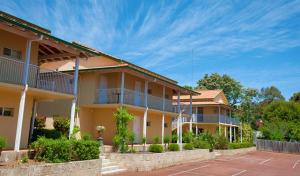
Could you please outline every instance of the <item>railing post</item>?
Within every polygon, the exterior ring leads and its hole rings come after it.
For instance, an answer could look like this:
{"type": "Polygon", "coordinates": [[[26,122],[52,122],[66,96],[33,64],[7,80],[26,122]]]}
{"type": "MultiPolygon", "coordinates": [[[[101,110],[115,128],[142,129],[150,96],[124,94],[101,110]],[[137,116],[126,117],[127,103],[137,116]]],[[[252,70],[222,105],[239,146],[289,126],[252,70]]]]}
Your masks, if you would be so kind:
{"type": "Polygon", "coordinates": [[[72,101],[71,110],[70,122],[69,137],[70,138],[73,132],[74,126],[75,115],[76,111],[77,95],[78,82],[79,66],[80,59],[78,58],[76,58],[75,65],[74,77],[73,86],[73,93],[74,97],[72,101]]]}
{"type": "Polygon", "coordinates": [[[120,102],[123,107],[124,101],[124,88],[125,74],[126,73],[122,72],[121,79],[121,89],[120,102]]]}
{"type": "Polygon", "coordinates": [[[145,83],[144,92],[144,99],[145,103],[144,101],[145,107],[144,115],[143,124],[143,137],[146,138],[147,136],[147,119],[148,103],[148,82],[146,79],[145,83]]]}
{"type": "Polygon", "coordinates": [[[14,151],[15,151],[19,152],[21,140],[22,127],[24,115],[25,102],[26,98],[26,93],[28,89],[28,80],[30,61],[31,51],[31,47],[32,41],[30,40],[27,41],[26,50],[26,55],[25,62],[23,68],[23,74],[22,83],[24,87],[23,88],[20,99],[19,106],[18,116],[16,134],[15,140],[14,151]]]}
{"type": "Polygon", "coordinates": [[[218,106],[218,121],[219,131],[219,135],[221,135],[221,131],[220,120],[220,106],[218,106]]]}
{"type": "Polygon", "coordinates": [[[230,120],[230,143],[232,143],[232,121],[231,114],[231,110],[229,110],[230,112],[230,118],[229,116],[230,120]]]}
{"type": "Polygon", "coordinates": [[[162,96],[163,101],[163,105],[162,110],[163,108],[162,119],[162,138],[161,141],[162,139],[162,144],[164,144],[164,127],[165,119],[163,118],[165,118],[164,114],[165,108],[165,86],[163,86],[163,98],[162,96]]]}
{"type": "Polygon", "coordinates": [[[181,117],[180,112],[181,114],[180,105],[180,91],[178,91],[177,96],[177,110],[178,114],[177,121],[177,142],[179,145],[180,141],[179,143],[180,139],[180,119],[181,117]]]}
{"type": "Polygon", "coordinates": [[[190,94],[190,107],[189,105],[190,111],[190,118],[189,131],[192,132],[192,121],[193,123],[192,114],[192,94],[190,94]]]}

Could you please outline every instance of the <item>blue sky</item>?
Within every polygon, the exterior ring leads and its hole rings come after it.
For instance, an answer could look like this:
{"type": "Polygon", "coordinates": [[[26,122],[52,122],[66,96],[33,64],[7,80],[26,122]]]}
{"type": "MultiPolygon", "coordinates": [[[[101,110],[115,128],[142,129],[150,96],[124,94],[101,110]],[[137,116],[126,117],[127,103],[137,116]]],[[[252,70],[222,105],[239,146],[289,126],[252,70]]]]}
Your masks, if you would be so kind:
{"type": "Polygon", "coordinates": [[[218,72],[222,74],[227,74],[238,80],[246,87],[259,88],[274,85],[280,89],[287,99],[295,92],[300,90],[300,0],[292,1],[271,0],[259,1],[234,0],[230,1],[211,0],[207,1],[177,0],[148,1],[144,0],[94,1],[77,1],[51,0],[47,1],[37,0],[0,0],[0,9],[34,23],[50,29],[54,35],[69,41],[79,41],[107,53],[132,62],[136,64],[176,80],[182,85],[186,84],[195,86],[197,81],[206,73],[218,72]]]}

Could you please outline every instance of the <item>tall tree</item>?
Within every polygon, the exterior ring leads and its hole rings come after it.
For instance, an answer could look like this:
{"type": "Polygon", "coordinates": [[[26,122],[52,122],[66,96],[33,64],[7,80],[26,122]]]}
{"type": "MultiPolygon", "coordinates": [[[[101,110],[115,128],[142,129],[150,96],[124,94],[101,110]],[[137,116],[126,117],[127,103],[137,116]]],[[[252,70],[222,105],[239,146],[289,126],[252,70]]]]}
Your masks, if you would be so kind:
{"type": "Polygon", "coordinates": [[[257,108],[256,107],[258,102],[259,92],[257,89],[251,88],[246,88],[244,89],[243,90],[243,94],[239,108],[241,110],[239,114],[240,114],[241,120],[245,122],[250,122],[255,123],[256,119],[256,112],[257,108]]]}
{"type": "Polygon", "coordinates": [[[221,89],[223,90],[228,100],[231,105],[235,105],[240,102],[242,95],[242,87],[240,83],[226,74],[222,75],[221,75],[217,73],[210,74],[212,75],[205,74],[205,76],[197,82],[197,88],[200,89],[206,89],[210,90],[221,89]]]}
{"type": "Polygon", "coordinates": [[[282,95],[280,90],[277,87],[273,86],[269,86],[271,87],[262,88],[260,92],[260,94],[262,101],[263,102],[267,103],[267,104],[275,100],[285,100],[284,96],[282,95]]]}
{"type": "Polygon", "coordinates": [[[291,96],[290,101],[292,101],[300,103],[300,92],[296,92],[298,93],[294,93],[292,97],[291,96]]]}
{"type": "Polygon", "coordinates": [[[184,85],[183,87],[190,90],[193,90],[193,87],[188,85],[184,85]]]}

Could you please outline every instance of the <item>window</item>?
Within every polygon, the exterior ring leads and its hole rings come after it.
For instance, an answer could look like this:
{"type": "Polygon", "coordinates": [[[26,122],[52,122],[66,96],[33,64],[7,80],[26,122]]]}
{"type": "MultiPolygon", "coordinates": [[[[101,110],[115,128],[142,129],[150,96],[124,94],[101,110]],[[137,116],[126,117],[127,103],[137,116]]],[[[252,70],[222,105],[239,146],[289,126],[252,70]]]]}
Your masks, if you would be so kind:
{"type": "Polygon", "coordinates": [[[147,127],[150,126],[151,126],[151,122],[147,122],[147,127]]]}
{"type": "Polygon", "coordinates": [[[21,59],[21,51],[16,50],[9,48],[3,48],[3,55],[11,58],[17,59],[21,59]]]}
{"type": "Polygon", "coordinates": [[[13,112],[14,110],[15,109],[11,108],[0,107],[0,116],[12,117],[13,116],[13,112]]]}
{"type": "Polygon", "coordinates": [[[168,128],[168,123],[164,123],[164,128],[168,128]]]}

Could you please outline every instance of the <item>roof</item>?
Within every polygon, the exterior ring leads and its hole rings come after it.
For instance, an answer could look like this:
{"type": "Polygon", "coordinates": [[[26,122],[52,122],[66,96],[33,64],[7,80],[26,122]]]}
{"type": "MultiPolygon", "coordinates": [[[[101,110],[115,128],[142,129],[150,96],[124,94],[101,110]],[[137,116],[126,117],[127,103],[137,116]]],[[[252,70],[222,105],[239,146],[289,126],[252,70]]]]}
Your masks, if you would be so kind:
{"type": "MultiPolygon", "coordinates": [[[[194,92],[198,92],[199,94],[195,96],[194,96],[191,98],[195,100],[196,99],[200,100],[199,99],[205,100],[206,99],[213,99],[217,97],[222,91],[223,90],[197,90],[194,92]]],[[[181,98],[181,100],[189,100],[190,98],[189,96],[183,95],[179,98],[181,98]]]]}

